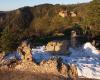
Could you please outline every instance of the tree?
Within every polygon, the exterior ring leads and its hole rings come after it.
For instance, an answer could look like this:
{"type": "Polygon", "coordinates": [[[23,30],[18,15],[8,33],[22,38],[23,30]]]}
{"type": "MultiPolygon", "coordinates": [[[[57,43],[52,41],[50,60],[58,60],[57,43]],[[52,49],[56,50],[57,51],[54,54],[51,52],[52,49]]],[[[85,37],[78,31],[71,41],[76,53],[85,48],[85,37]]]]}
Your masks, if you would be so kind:
{"type": "Polygon", "coordinates": [[[50,29],[50,18],[47,16],[43,16],[45,17],[39,17],[32,21],[31,26],[32,29],[33,27],[33,32],[34,30],[37,35],[38,36],[43,36],[48,34],[50,29]]]}
{"type": "Polygon", "coordinates": [[[86,20],[87,24],[90,28],[93,33],[92,33],[94,36],[97,32],[98,33],[99,30],[100,32],[100,0],[94,0],[91,2],[90,3],[87,9],[87,15],[86,20]],[[94,31],[95,33],[94,35],[94,31]]]}
{"type": "Polygon", "coordinates": [[[65,27],[69,25],[69,22],[67,18],[59,17],[61,16],[57,15],[53,17],[50,24],[52,24],[50,26],[52,27],[49,29],[52,29],[52,31],[59,31],[57,32],[62,31],[67,28],[65,27]]]}
{"type": "Polygon", "coordinates": [[[11,32],[9,29],[9,27],[6,27],[2,33],[0,40],[1,46],[2,51],[3,51],[7,52],[16,50],[16,49],[18,45],[18,38],[15,33],[11,32]]]}

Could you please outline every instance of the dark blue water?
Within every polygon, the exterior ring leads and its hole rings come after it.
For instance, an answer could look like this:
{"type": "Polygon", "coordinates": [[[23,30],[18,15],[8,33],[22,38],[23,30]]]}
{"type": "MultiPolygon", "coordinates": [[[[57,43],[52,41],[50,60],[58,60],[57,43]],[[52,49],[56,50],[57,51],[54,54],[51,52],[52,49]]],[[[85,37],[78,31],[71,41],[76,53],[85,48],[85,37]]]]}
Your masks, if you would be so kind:
{"type": "Polygon", "coordinates": [[[9,60],[10,58],[10,60],[13,59],[21,60],[21,55],[16,51],[12,52],[10,52],[5,54],[4,59],[8,60],[7,59],[9,60]]]}

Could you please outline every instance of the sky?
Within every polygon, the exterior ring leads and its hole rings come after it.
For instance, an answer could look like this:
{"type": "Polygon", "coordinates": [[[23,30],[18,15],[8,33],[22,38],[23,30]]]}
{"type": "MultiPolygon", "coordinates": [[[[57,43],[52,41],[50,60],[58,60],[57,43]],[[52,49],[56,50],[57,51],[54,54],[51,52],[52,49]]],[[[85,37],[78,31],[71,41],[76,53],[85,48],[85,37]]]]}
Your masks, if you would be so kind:
{"type": "Polygon", "coordinates": [[[55,4],[72,4],[83,3],[93,1],[91,0],[0,0],[0,11],[8,11],[16,9],[21,7],[28,6],[33,6],[46,3],[55,4]]]}

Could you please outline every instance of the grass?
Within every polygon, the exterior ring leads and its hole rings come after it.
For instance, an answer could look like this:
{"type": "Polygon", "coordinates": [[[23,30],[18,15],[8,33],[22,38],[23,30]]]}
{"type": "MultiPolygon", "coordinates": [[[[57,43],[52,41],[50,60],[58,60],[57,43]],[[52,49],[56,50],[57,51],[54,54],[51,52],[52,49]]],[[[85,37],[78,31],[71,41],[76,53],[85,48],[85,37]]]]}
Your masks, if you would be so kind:
{"type": "Polygon", "coordinates": [[[66,80],[66,78],[60,75],[56,75],[51,73],[46,74],[40,73],[29,72],[25,71],[23,72],[15,70],[0,70],[0,80],[66,80]]]}
{"type": "MultiPolygon", "coordinates": [[[[12,69],[7,69],[3,70],[5,69],[1,70],[0,68],[0,80],[67,80],[64,76],[60,75],[58,75],[50,73],[46,74],[42,73],[37,73],[25,71],[24,72],[12,69]]],[[[80,78],[76,80],[97,80],[95,79],[90,79],[84,78],[80,78]]]]}

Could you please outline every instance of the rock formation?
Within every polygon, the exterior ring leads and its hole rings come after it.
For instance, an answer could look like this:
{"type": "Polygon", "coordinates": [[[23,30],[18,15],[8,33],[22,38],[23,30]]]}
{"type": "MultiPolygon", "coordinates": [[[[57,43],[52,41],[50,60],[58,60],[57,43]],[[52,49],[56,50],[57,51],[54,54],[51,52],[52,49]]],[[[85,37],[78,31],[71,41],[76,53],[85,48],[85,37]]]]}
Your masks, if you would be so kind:
{"type": "Polygon", "coordinates": [[[52,41],[48,43],[46,47],[46,51],[54,53],[63,53],[68,52],[68,44],[66,40],[62,40],[64,41],[52,41]]]}
{"type": "Polygon", "coordinates": [[[0,61],[1,61],[4,55],[4,52],[1,52],[0,55],[0,61]]]}
{"type": "Polygon", "coordinates": [[[74,49],[77,45],[77,38],[76,40],[77,36],[76,31],[72,31],[71,34],[71,45],[74,49]]]}
{"type": "Polygon", "coordinates": [[[16,66],[15,69],[17,70],[26,71],[38,73],[49,74],[61,75],[65,77],[66,78],[70,78],[72,80],[77,80],[77,70],[75,65],[72,65],[64,64],[61,62],[59,63],[58,61],[60,60],[56,59],[51,59],[47,61],[45,61],[43,60],[38,66],[36,63],[32,62],[24,62],[21,64],[16,66]]]}
{"type": "Polygon", "coordinates": [[[24,61],[32,61],[32,57],[31,52],[30,43],[29,45],[27,41],[23,41],[22,43],[18,48],[18,52],[21,54],[23,62],[24,61]]]}

